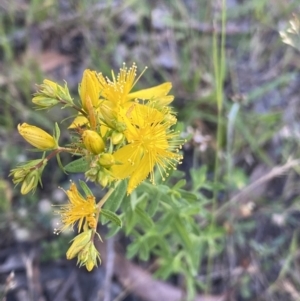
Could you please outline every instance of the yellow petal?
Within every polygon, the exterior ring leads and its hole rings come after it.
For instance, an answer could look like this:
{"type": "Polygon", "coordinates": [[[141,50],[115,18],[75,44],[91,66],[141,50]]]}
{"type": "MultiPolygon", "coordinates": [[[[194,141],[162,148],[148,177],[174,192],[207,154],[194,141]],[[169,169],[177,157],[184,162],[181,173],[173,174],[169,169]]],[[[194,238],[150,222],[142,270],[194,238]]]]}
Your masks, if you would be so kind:
{"type": "Polygon", "coordinates": [[[153,170],[155,162],[154,161],[149,155],[150,154],[145,154],[139,164],[137,168],[133,173],[130,178],[128,185],[127,192],[129,194],[144,180],[145,180],[151,171],[153,170]]]}
{"type": "Polygon", "coordinates": [[[111,167],[111,172],[114,177],[118,179],[122,179],[126,178],[131,175],[134,170],[138,167],[141,157],[141,149],[139,148],[134,147],[131,145],[127,145],[118,150],[113,154],[116,162],[120,162],[120,165],[117,164],[111,167]]]}
{"type": "Polygon", "coordinates": [[[160,97],[167,95],[171,88],[172,88],[172,84],[170,82],[166,82],[166,83],[146,89],[145,89],[135,92],[128,94],[127,99],[127,100],[136,99],[136,98],[140,99],[144,99],[149,100],[147,99],[152,99],[160,97]]]}
{"type": "Polygon", "coordinates": [[[71,124],[68,128],[69,129],[71,129],[83,126],[84,125],[89,123],[88,119],[82,115],[78,115],[71,124]]]}

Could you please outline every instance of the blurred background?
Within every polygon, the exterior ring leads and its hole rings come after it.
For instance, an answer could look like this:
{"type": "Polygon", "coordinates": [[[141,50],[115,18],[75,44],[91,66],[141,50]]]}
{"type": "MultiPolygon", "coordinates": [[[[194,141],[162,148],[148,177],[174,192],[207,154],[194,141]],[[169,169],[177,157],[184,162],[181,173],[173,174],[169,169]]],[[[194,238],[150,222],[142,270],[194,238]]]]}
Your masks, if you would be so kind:
{"type": "MultiPolygon", "coordinates": [[[[300,93],[300,54],[298,50],[282,42],[278,31],[286,30],[293,15],[300,17],[300,1],[262,0],[227,0],[225,36],[226,70],[222,84],[223,109],[218,120],[216,67],[218,62],[213,54],[220,43],[222,28],[221,24],[222,4],[220,0],[175,0],[171,1],[121,0],[96,1],[52,0],[0,0],[0,300],[77,301],[88,300],[163,301],[187,300],[185,291],[194,290],[196,300],[211,301],[224,300],[300,300],[299,232],[300,228],[299,181],[300,93]],[[196,191],[197,181],[212,182],[217,171],[220,187],[215,207],[208,200],[205,206],[207,217],[212,215],[220,230],[217,237],[219,249],[203,249],[198,269],[187,286],[186,279],[189,271],[181,271],[179,258],[177,265],[172,265],[167,277],[154,276],[160,257],[153,253],[145,260],[125,253],[131,241],[121,230],[116,238],[106,239],[100,247],[104,263],[90,273],[76,266],[76,261],[66,261],[65,254],[73,233],[57,236],[52,233],[58,217],[53,214],[52,204],[60,204],[66,201],[66,195],[58,186],[68,188],[70,178],[59,169],[55,161],[49,163],[43,175],[43,188],[38,188],[35,194],[23,196],[8,177],[9,171],[19,163],[36,157],[36,153],[28,151],[30,147],[17,132],[17,124],[24,122],[36,125],[52,133],[54,121],[60,122],[68,116],[68,111],[55,108],[48,111],[35,111],[31,99],[37,85],[46,78],[62,84],[65,80],[74,98],[78,100],[77,89],[84,69],[89,68],[110,76],[112,70],[118,71],[124,61],[129,66],[135,61],[140,73],[147,66],[147,70],[137,84],[137,88],[145,88],[169,81],[173,82],[172,94],[176,96],[173,105],[187,141],[183,149],[184,159],[181,167],[182,177],[187,180],[185,190],[196,191]],[[218,151],[217,127],[218,122],[222,140],[218,151]],[[218,171],[215,164],[216,153],[219,157],[218,171]]],[[[214,239],[202,220],[194,214],[194,219],[205,236],[214,239]]],[[[60,124],[63,141],[68,139],[66,122],[60,124]]],[[[200,190],[210,200],[211,194],[205,187],[200,190]]],[[[70,157],[62,157],[63,163],[69,163],[70,157]]]]}

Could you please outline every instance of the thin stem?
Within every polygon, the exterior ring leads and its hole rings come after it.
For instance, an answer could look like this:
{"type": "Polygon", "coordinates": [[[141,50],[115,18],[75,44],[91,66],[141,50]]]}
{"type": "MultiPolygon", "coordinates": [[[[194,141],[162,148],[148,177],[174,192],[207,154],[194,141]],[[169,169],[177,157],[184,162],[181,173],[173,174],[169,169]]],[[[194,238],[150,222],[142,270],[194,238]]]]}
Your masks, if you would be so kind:
{"type": "Polygon", "coordinates": [[[62,152],[74,153],[75,149],[71,148],[60,147],[58,148],[50,153],[50,154],[43,159],[41,159],[41,162],[40,162],[36,165],[30,168],[30,170],[36,169],[40,168],[43,164],[44,160],[49,160],[51,159],[58,154],[62,152]]]}
{"type": "Polygon", "coordinates": [[[98,201],[97,207],[99,210],[100,212],[100,210],[108,199],[115,189],[116,187],[112,188],[109,189],[109,190],[99,202],[98,201]]]}
{"type": "MultiPolygon", "coordinates": [[[[212,217],[210,223],[210,229],[212,232],[215,225],[215,213],[217,205],[218,188],[219,174],[219,152],[222,146],[222,136],[223,122],[222,118],[223,98],[223,94],[224,90],[223,88],[225,72],[225,49],[226,27],[226,0],[222,0],[222,21],[221,42],[219,47],[218,42],[218,36],[216,31],[214,31],[213,40],[213,59],[214,69],[216,84],[216,96],[218,116],[217,119],[217,142],[215,159],[214,174],[213,201],[212,199],[212,217]]],[[[210,277],[212,269],[214,248],[214,240],[208,241],[209,249],[207,268],[207,280],[206,293],[209,293],[211,288],[211,281],[210,277]]]]}
{"type": "Polygon", "coordinates": [[[88,114],[81,108],[72,103],[71,106],[70,103],[59,97],[58,99],[62,104],[66,104],[69,105],[74,109],[81,113],[83,116],[88,117],[88,114]]]}
{"type": "MultiPolygon", "coordinates": [[[[101,209],[106,202],[110,196],[114,191],[120,183],[122,181],[118,181],[114,186],[114,187],[109,189],[108,191],[103,197],[97,204],[97,209],[98,209],[95,217],[96,221],[98,221],[101,210],[101,209]]],[[[95,231],[92,236],[92,240],[93,240],[96,233],[96,231],[95,231]]]]}

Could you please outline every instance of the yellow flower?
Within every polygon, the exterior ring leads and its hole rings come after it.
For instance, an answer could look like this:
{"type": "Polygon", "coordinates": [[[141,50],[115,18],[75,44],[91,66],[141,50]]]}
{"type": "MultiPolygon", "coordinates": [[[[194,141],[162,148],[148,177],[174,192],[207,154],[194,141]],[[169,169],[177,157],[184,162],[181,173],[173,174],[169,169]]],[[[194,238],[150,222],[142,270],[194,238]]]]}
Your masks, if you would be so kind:
{"type": "Polygon", "coordinates": [[[99,106],[100,100],[99,101],[101,91],[99,81],[96,73],[97,72],[86,69],[83,74],[83,77],[81,82],[79,86],[79,92],[82,104],[83,109],[87,112],[87,108],[86,101],[87,103],[87,98],[90,98],[90,100],[94,108],[96,108],[99,106]]]}
{"type": "Polygon", "coordinates": [[[85,199],[82,197],[77,189],[76,185],[72,181],[70,188],[66,193],[68,197],[70,202],[64,205],[60,205],[61,208],[56,212],[61,215],[61,220],[63,225],[59,231],[63,231],[68,228],[73,228],[76,222],[78,224],[78,232],[80,232],[83,227],[89,226],[89,228],[94,229],[96,228],[97,222],[95,218],[97,210],[95,201],[95,197],[91,195],[85,199]]]}
{"type": "Polygon", "coordinates": [[[57,143],[55,139],[45,131],[38,127],[30,125],[26,123],[21,124],[23,125],[18,124],[18,130],[21,136],[29,143],[35,147],[41,150],[49,150],[57,148],[57,143]]]}
{"type": "Polygon", "coordinates": [[[140,78],[142,74],[137,78],[136,77],[137,66],[133,63],[132,67],[128,69],[125,64],[124,64],[116,78],[116,76],[112,70],[112,80],[106,78],[100,73],[98,77],[100,85],[101,97],[109,101],[118,106],[122,106],[126,103],[132,101],[136,99],[149,100],[155,100],[159,98],[166,99],[164,102],[169,103],[173,100],[173,96],[166,96],[170,90],[172,86],[170,82],[165,83],[157,86],[131,93],[130,93],[132,89],[140,78]]]}
{"type": "Polygon", "coordinates": [[[171,168],[175,168],[176,164],[183,158],[177,151],[181,146],[182,141],[173,139],[177,137],[177,133],[175,133],[170,129],[171,123],[166,120],[164,112],[159,111],[151,106],[147,106],[139,104],[133,104],[131,108],[123,115],[124,122],[126,123],[127,129],[124,133],[128,142],[128,144],[118,150],[113,154],[116,162],[119,162],[120,164],[112,166],[110,171],[115,178],[122,179],[130,177],[127,192],[130,193],[150,174],[150,181],[154,184],[154,176],[153,169],[156,164],[164,180],[164,175],[169,173],[166,171],[171,168]]]}
{"type": "Polygon", "coordinates": [[[104,141],[103,140],[97,132],[90,130],[85,130],[82,135],[83,144],[85,145],[86,149],[94,154],[99,154],[104,151],[105,147],[104,141]]]}

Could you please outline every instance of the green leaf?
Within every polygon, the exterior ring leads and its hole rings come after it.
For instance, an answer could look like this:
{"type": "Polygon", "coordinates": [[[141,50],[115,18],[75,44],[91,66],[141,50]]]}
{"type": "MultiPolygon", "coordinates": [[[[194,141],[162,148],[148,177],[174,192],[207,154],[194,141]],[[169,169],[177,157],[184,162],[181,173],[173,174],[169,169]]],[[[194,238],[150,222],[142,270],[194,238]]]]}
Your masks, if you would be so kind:
{"type": "Polygon", "coordinates": [[[60,137],[60,130],[58,125],[56,121],[55,126],[55,138],[58,144],[58,141],[60,137]]]}
{"type": "Polygon", "coordinates": [[[148,213],[151,218],[154,215],[158,208],[159,201],[161,198],[162,194],[163,195],[158,189],[155,194],[151,195],[151,197],[149,199],[149,204],[147,208],[148,213]]]}
{"type": "Polygon", "coordinates": [[[142,209],[138,206],[137,206],[135,210],[135,211],[140,218],[141,222],[145,224],[146,226],[150,227],[154,226],[154,224],[152,220],[148,214],[142,209]]]}
{"type": "Polygon", "coordinates": [[[116,212],[120,206],[126,194],[127,186],[127,182],[128,181],[124,180],[120,182],[113,192],[109,197],[104,206],[105,208],[114,212],[116,212]]]}
{"type": "Polygon", "coordinates": [[[161,278],[163,280],[167,280],[167,278],[169,278],[172,273],[174,273],[173,265],[172,264],[172,260],[169,260],[169,261],[162,264],[161,265],[158,270],[154,273],[155,277],[161,278]]]}
{"type": "Polygon", "coordinates": [[[102,215],[109,220],[115,224],[120,227],[122,227],[122,222],[118,215],[111,211],[106,209],[101,209],[101,211],[100,215],[102,215]]]}
{"type": "Polygon", "coordinates": [[[147,242],[144,241],[144,242],[140,244],[139,254],[139,258],[144,261],[150,260],[149,259],[149,250],[147,242]]]}
{"type": "Polygon", "coordinates": [[[135,191],[130,195],[130,202],[132,210],[134,211],[137,205],[148,199],[148,195],[147,193],[143,193],[140,197],[137,198],[135,191]]]}
{"type": "Polygon", "coordinates": [[[190,202],[194,202],[198,200],[197,196],[194,193],[186,191],[182,189],[178,189],[178,191],[183,199],[184,199],[190,202]]]}
{"type": "MultiPolygon", "coordinates": [[[[107,238],[115,236],[121,229],[122,228],[113,223],[111,223],[107,226],[110,228],[109,231],[106,236],[107,238]]],[[[101,219],[101,214],[100,217],[101,219]]]]}
{"type": "Polygon", "coordinates": [[[82,173],[86,172],[89,168],[89,162],[85,159],[87,158],[83,157],[81,158],[71,162],[64,167],[65,171],[72,173],[82,173]]]}
{"type": "Polygon", "coordinates": [[[63,166],[60,158],[60,154],[58,154],[60,153],[56,154],[56,158],[58,163],[58,165],[64,172],[64,173],[68,174],[65,172],[65,170],[63,166]]]}
{"type": "Polygon", "coordinates": [[[194,191],[195,191],[202,187],[202,186],[206,180],[207,171],[207,167],[208,166],[204,165],[199,169],[192,169],[190,172],[192,179],[194,191]]]}
{"type": "Polygon", "coordinates": [[[89,187],[87,186],[86,182],[85,182],[81,180],[79,180],[79,183],[85,194],[87,198],[87,196],[93,196],[93,194],[89,187]]]}
{"type": "Polygon", "coordinates": [[[171,188],[175,190],[180,188],[184,186],[185,184],[186,186],[186,180],[184,179],[182,179],[180,180],[171,188]]]}
{"type": "Polygon", "coordinates": [[[189,233],[186,228],[185,228],[183,223],[181,219],[177,217],[174,221],[173,224],[175,229],[174,229],[177,233],[182,242],[183,245],[189,250],[193,249],[192,248],[192,243],[189,236],[189,233]]]}
{"type": "Polygon", "coordinates": [[[140,247],[140,244],[138,240],[137,240],[133,242],[127,247],[127,255],[129,259],[133,258],[139,251],[140,247]]]}
{"type": "Polygon", "coordinates": [[[125,223],[126,227],[125,234],[128,236],[132,231],[134,227],[137,223],[138,221],[137,216],[134,212],[130,210],[126,214],[126,218],[125,223]]]}

